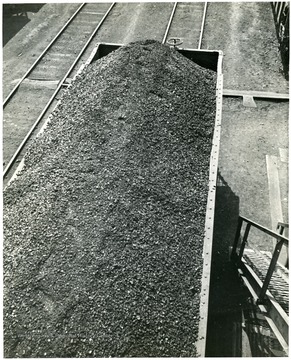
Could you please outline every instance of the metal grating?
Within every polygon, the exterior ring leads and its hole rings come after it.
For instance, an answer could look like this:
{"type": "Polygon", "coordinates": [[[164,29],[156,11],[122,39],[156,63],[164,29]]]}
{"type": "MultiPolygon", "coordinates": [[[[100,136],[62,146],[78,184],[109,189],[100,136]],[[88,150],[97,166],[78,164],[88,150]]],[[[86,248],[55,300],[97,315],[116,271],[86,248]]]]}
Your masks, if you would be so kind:
{"type": "MultiPolygon", "coordinates": [[[[288,269],[278,264],[277,264],[274,272],[271,279],[268,289],[271,293],[276,301],[280,304],[285,312],[289,315],[289,273],[288,269]]],[[[254,271],[261,280],[264,281],[270,264],[272,254],[269,252],[265,252],[252,249],[248,248],[245,248],[243,256],[247,263],[254,271]]]]}

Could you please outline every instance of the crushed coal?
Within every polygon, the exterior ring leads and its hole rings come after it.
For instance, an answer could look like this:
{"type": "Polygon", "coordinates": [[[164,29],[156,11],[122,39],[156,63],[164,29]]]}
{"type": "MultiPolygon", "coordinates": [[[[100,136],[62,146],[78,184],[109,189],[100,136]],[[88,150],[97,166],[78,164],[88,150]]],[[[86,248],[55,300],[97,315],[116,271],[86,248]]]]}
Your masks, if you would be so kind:
{"type": "Polygon", "coordinates": [[[197,356],[195,345],[198,330],[204,232],[209,172],[209,164],[215,118],[215,103],[216,73],[197,65],[173,49],[154,41],[130,43],[88,66],[67,90],[46,129],[32,144],[26,156],[25,166],[19,177],[8,186],[4,193],[4,215],[3,219],[4,239],[4,357],[124,357],[197,356]]]}

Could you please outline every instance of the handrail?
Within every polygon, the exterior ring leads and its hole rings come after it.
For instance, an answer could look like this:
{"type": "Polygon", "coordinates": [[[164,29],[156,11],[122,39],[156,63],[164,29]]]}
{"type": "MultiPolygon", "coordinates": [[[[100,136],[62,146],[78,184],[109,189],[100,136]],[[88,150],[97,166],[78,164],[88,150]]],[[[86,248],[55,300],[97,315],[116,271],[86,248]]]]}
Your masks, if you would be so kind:
{"type": "Polygon", "coordinates": [[[277,231],[278,231],[280,235],[284,235],[285,230],[288,229],[289,229],[289,224],[287,223],[282,222],[278,222],[277,227],[277,231]]]}
{"type": "Polygon", "coordinates": [[[273,237],[277,239],[278,240],[283,240],[285,244],[287,244],[288,246],[289,240],[289,239],[280,234],[265,227],[245,217],[241,216],[238,217],[242,219],[242,220],[249,223],[253,226],[264,232],[273,237]]]}
{"type": "Polygon", "coordinates": [[[278,227],[284,227],[289,228],[289,224],[287,223],[282,222],[278,222],[277,228],[278,227]]]}
{"type": "Polygon", "coordinates": [[[282,248],[284,244],[288,246],[289,244],[289,239],[279,233],[277,233],[243,216],[238,216],[238,223],[235,237],[234,244],[231,255],[232,259],[238,261],[236,262],[241,262],[249,234],[251,226],[253,226],[258,229],[267,234],[277,239],[277,243],[274,250],[272,258],[261,289],[258,298],[258,303],[263,303],[270,281],[274,271],[282,248]],[[239,254],[237,254],[237,249],[239,241],[241,237],[241,231],[243,222],[247,223],[242,240],[240,245],[239,254]]]}

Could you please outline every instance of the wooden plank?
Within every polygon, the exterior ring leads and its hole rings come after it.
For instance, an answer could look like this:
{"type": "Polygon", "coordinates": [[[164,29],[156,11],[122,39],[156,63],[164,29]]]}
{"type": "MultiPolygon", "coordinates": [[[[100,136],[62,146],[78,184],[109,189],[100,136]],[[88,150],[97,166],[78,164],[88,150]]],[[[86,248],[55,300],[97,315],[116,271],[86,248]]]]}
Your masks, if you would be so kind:
{"type": "Polygon", "coordinates": [[[33,88],[38,87],[36,88],[43,87],[51,89],[55,89],[58,86],[59,82],[59,80],[53,80],[37,79],[33,79],[27,78],[23,80],[22,84],[26,84],[33,88]]]}
{"type": "MultiPolygon", "coordinates": [[[[281,198],[280,185],[279,178],[278,163],[279,159],[275,156],[271,156],[267,155],[266,157],[267,169],[268,184],[269,192],[270,210],[272,229],[276,232],[278,222],[283,222],[283,216],[281,198]]],[[[288,258],[288,247],[284,246],[279,257],[278,263],[279,263],[285,266],[287,262],[288,258]]],[[[273,244],[274,249],[276,245],[276,241],[274,238],[273,244]]]]}
{"type": "Polygon", "coordinates": [[[229,89],[223,89],[223,96],[240,97],[247,96],[258,97],[256,98],[276,99],[289,100],[289,94],[283,93],[268,92],[260,91],[237,90],[229,89]]]}
{"type": "Polygon", "coordinates": [[[286,163],[288,163],[288,150],[284,148],[279,148],[280,157],[280,161],[286,163]]]}
{"type": "Polygon", "coordinates": [[[88,12],[84,12],[84,14],[96,15],[100,15],[103,16],[104,14],[104,12],[100,12],[86,11],[88,12]]]}
{"type": "Polygon", "coordinates": [[[283,216],[281,202],[280,186],[279,182],[278,163],[278,159],[276,156],[272,156],[266,155],[267,174],[268,180],[269,196],[271,216],[272,229],[276,232],[278,222],[283,222],[283,216]]]}

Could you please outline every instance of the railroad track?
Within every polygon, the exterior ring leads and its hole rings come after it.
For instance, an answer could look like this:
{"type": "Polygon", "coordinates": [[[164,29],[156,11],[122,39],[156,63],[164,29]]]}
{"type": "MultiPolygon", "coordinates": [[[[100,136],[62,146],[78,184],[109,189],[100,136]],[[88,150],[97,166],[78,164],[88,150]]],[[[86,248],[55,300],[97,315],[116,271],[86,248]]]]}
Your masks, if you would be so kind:
{"type": "Polygon", "coordinates": [[[173,38],[178,38],[182,41],[181,48],[186,48],[201,49],[203,35],[208,2],[201,2],[185,3],[175,2],[172,11],[162,43],[166,43],[173,38]]]}
{"type": "MultiPolygon", "coordinates": [[[[4,145],[3,158],[5,167],[3,175],[5,185],[9,180],[11,174],[15,172],[17,165],[23,157],[28,143],[54,107],[61,90],[68,84],[68,80],[76,73],[80,60],[86,51],[103,22],[107,18],[115,4],[105,4],[83,3],[79,7],[34,63],[17,83],[5,99],[3,104],[4,110],[4,120],[3,131],[4,145]],[[6,134],[6,128],[14,128],[12,139],[10,134],[6,134]],[[5,147],[6,139],[13,145],[8,148],[5,147]]],[[[182,40],[181,48],[201,48],[207,6],[207,2],[191,3],[181,3],[175,2],[161,42],[171,44],[177,36],[182,40]]]]}
{"type": "Polygon", "coordinates": [[[41,122],[48,111],[56,96],[64,84],[100,27],[107,17],[115,4],[97,3],[82,3],[72,16],[15,86],[5,99],[3,105],[3,116],[4,120],[3,129],[3,134],[4,146],[3,157],[5,168],[3,174],[5,180],[15,167],[15,163],[19,161],[21,153],[37,127],[41,122]],[[8,149],[5,145],[6,139],[12,144],[8,149]],[[13,128],[13,139],[8,131],[13,128]]]}

